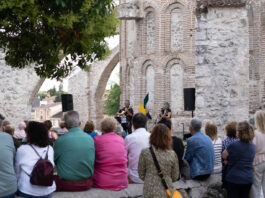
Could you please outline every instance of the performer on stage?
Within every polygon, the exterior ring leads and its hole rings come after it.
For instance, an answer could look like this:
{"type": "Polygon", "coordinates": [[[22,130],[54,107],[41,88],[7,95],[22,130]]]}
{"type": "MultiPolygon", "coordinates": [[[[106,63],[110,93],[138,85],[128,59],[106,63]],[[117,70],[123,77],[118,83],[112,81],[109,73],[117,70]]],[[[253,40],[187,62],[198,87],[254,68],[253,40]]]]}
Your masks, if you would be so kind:
{"type": "Polygon", "coordinates": [[[170,104],[167,102],[165,102],[162,109],[161,108],[161,113],[159,114],[159,118],[162,119],[162,118],[171,119],[171,113],[170,104]]]}
{"type": "Polygon", "coordinates": [[[131,134],[132,132],[132,125],[131,123],[134,112],[133,113],[133,109],[134,108],[130,107],[130,101],[128,100],[126,100],[124,104],[126,106],[119,110],[120,111],[116,114],[121,118],[121,124],[123,128],[127,133],[127,134],[131,134]]]}

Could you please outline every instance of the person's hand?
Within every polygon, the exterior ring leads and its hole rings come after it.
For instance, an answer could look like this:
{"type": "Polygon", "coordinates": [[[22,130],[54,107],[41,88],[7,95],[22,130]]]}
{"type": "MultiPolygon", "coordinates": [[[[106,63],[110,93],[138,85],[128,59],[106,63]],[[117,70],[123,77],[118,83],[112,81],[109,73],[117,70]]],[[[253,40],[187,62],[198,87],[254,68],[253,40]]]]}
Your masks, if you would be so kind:
{"type": "Polygon", "coordinates": [[[227,165],[228,164],[228,160],[224,160],[224,164],[227,165]]]}

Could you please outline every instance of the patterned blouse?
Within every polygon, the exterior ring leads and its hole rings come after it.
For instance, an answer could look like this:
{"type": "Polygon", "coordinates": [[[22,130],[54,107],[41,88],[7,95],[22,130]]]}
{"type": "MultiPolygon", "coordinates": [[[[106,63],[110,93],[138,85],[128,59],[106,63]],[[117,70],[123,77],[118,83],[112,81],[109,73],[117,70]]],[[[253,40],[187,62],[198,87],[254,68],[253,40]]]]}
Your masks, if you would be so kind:
{"type": "Polygon", "coordinates": [[[233,137],[228,137],[222,140],[222,152],[227,149],[228,146],[232,143],[238,141],[238,139],[233,137]]]}
{"type": "MultiPolygon", "coordinates": [[[[149,148],[147,148],[142,150],[139,160],[138,169],[139,176],[144,182],[143,194],[143,198],[168,198],[164,187],[161,182],[161,178],[158,176],[156,167],[155,167],[152,156],[150,152],[149,148]]],[[[176,153],[172,150],[162,150],[158,149],[158,150],[153,147],[156,157],[161,168],[163,172],[165,180],[171,191],[172,194],[173,190],[173,186],[172,182],[176,182],[179,177],[179,170],[178,159],[176,153]]]]}

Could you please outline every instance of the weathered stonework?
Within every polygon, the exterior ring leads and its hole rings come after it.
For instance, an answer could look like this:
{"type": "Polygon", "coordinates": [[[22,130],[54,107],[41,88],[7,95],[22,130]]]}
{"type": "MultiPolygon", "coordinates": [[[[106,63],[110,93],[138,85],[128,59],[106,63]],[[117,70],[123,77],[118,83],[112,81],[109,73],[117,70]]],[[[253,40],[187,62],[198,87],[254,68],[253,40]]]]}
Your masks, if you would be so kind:
{"type": "Polygon", "coordinates": [[[171,50],[174,52],[181,51],[183,48],[183,19],[181,10],[179,8],[175,8],[177,9],[172,10],[171,15],[171,50]]]}
{"type": "Polygon", "coordinates": [[[14,69],[6,65],[4,58],[4,53],[0,51],[0,76],[1,74],[0,81],[0,113],[15,126],[20,122],[24,120],[28,120],[31,119],[31,105],[39,89],[43,82],[43,79],[40,79],[36,74],[32,66],[22,70],[18,69],[14,69]]]}
{"type": "MultiPolygon", "coordinates": [[[[120,61],[121,90],[122,88],[121,105],[125,99],[130,99],[136,113],[148,91],[151,97],[148,106],[153,118],[151,126],[155,121],[165,100],[172,104],[174,130],[180,137],[183,130],[188,131],[188,123],[192,113],[183,110],[183,88],[190,88],[195,87],[197,91],[196,108],[196,115],[204,120],[211,119],[217,122],[221,129],[228,121],[248,119],[258,108],[265,108],[265,66],[265,4],[264,0],[179,0],[120,0],[121,8],[120,45],[107,60],[99,62],[92,66],[90,73],[82,72],[70,80],[69,90],[74,96],[75,109],[79,111],[83,122],[89,119],[93,120],[98,124],[103,117],[103,104],[102,97],[109,77],[116,64],[120,61]]],[[[17,122],[23,119],[28,119],[30,114],[30,106],[37,92],[43,81],[37,77],[33,69],[17,70],[12,69],[6,65],[1,54],[0,61],[0,70],[2,74],[0,80],[0,112],[12,121],[17,122]]]]}
{"type": "Polygon", "coordinates": [[[119,61],[119,46],[112,50],[112,54],[104,60],[94,63],[91,67],[89,72],[81,71],[74,76],[69,79],[69,83],[68,92],[73,95],[74,103],[74,110],[79,111],[82,124],[83,127],[87,120],[93,120],[98,128],[100,127],[100,122],[103,118],[103,95],[105,91],[106,86],[111,73],[119,61]]]}
{"type": "MultiPolygon", "coordinates": [[[[169,101],[172,105],[174,130],[180,136],[184,125],[184,130],[188,132],[188,122],[191,116],[191,112],[184,111],[183,104],[183,88],[196,87],[196,110],[195,115],[206,121],[210,119],[216,122],[221,129],[228,122],[234,120],[248,120],[252,113],[263,106],[265,100],[264,87],[265,71],[265,47],[260,43],[265,43],[264,29],[265,9],[260,9],[265,2],[261,0],[246,1],[242,0],[231,1],[227,0],[178,0],[161,1],[157,0],[146,0],[142,3],[145,18],[133,21],[123,20],[120,29],[121,77],[121,85],[122,91],[121,104],[125,99],[129,99],[137,112],[138,106],[148,91],[151,96],[149,107],[154,119],[151,123],[156,119],[164,101],[169,101]],[[128,76],[128,68],[133,68],[134,84],[126,87],[127,81],[123,77],[128,76]],[[132,27],[137,28],[133,37],[131,31],[132,27]],[[149,51],[151,44],[153,40],[154,51],[149,51]],[[135,43],[134,47],[128,47],[127,43],[135,43]],[[149,67],[153,69],[151,75],[146,72],[150,72],[149,67]],[[156,28],[151,28],[154,23],[156,28]],[[153,16],[150,20],[151,12],[153,16]]],[[[224,132],[222,129],[219,135],[224,136],[224,132]]],[[[126,1],[120,1],[121,5],[126,1]]]]}
{"type": "Polygon", "coordinates": [[[224,124],[230,121],[241,121],[249,119],[249,49],[248,45],[249,41],[247,11],[244,7],[238,8],[215,8],[209,7],[207,13],[199,13],[197,17],[196,30],[197,35],[195,43],[196,51],[195,61],[196,69],[196,92],[197,96],[196,101],[196,115],[197,115],[205,120],[211,120],[216,122],[220,127],[224,127],[224,124]]]}
{"type": "MultiPolygon", "coordinates": [[[[209,179],[203,182],[193,181],[194,180],[182,181],[183,180],[178,181],[173,184],[175,188],[179,190],[182,194],[184,198],[226,198],[225,193],[221,186],[221,177],[220,173],[215,175],[211,175],[209,179]]],[[[128,187],[120,191],[113,191],[94,188],[87,191],[81,192],[55,192],[52,197],[55,198],[85,198],[89,197],[92,198],[141,198],[143,193],[143,184],[129,184],[128,187]]]]}

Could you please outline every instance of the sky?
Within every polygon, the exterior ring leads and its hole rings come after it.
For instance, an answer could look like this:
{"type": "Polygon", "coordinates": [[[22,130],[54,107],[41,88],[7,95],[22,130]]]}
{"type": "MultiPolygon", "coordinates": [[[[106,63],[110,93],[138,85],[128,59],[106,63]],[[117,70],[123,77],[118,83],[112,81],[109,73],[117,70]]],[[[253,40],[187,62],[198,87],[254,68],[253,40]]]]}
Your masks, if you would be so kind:
{"type": "MultiPolygon", "coordinates": [[[[60,82],[56,80],[48,79],[46,79],[40,89],[40,91],[46,91],[54,87],[54,86],[58,89],[60,83],[63,83],[63,87],[65,91],[68,91],[68,79],[73,75],[77,73],[81,69],[77,69],[77,71],[73,72],[73,74],[68,77],[61,82],[60,82]]],[[[120,70],[119,63],[114,69],[110,77],[106,88],[109,89],[112,83],[118,83],[118,85],[120,80],[119,76],[119,72],[120,70]]],[[[119,35],[114,36],[109,38],[106,38],[106,40],[108,43],[110,49],[112,49],[116,47],[119,43],[119,35]]]]}

